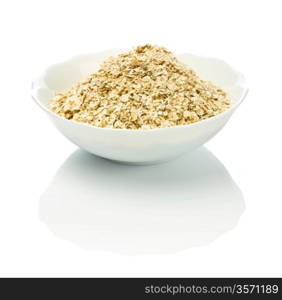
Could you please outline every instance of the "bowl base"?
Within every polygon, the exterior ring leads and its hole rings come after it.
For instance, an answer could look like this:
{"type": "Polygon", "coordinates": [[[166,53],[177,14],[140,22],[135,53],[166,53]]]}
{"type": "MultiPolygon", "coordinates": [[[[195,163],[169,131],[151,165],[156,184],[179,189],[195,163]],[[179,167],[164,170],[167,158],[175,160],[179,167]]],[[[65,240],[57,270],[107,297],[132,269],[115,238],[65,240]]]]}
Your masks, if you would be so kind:
{"type": "Polygon", "coordinates": [[[182,154],[180,155],[174,156],[166,159],[160,160],[149,161],[141,162],[135,162],[127,161],[115,160],[104,158],[115,163],[123,165],[136,166],[147,166],[160,164],[169,162],[178,158],[184,154],[182,154]]]}

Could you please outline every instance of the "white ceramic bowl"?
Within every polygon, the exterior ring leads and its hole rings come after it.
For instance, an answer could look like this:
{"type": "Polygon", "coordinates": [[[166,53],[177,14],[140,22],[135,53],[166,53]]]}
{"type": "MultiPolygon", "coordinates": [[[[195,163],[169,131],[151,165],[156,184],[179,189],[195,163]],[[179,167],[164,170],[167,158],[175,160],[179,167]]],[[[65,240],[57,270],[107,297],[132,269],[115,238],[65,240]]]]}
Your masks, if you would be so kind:
{"type": "Polygon", "coordinates": [[[196,148],[202,145],[215,135],[226,123],[247,94],[247,89],[243,76],[221,60],[215,58],[186,54],[176,56],[183,62],[194,69],[203,79],[209,80],[227,92],[231,99],[232,105],[227,111],[214,117],[188,125],[184,125],[166,128],[143,130],[136,130],[101,128],[78,122],[66,119],[57,115],[50,110],[49,105],[52,98],[55,93],[65,90],[97,70],[101,62],[109,56],[117,54],[124,51],[118,50],[112,50],[100,53],[83,55],[77,56],[59,64],[52,65],[37,79],[32,83],[32,97],[48,115],[59,131],[75,144],[89,152],[102,157],[120,162],[136,164],[147,164],[156,163],[172,159],[196,148]]]}

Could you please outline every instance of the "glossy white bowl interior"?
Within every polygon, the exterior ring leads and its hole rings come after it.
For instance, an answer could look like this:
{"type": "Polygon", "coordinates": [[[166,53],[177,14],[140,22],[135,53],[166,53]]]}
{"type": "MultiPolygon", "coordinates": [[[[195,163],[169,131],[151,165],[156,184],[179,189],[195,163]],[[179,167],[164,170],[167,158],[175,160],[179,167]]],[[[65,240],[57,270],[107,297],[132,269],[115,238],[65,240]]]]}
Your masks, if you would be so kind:
{"type": "Polygon", "coordinates": [[[190,66],[204,79],[209,80],[226,91],[230,96],[232,104],[230,109],[212,118],[188,125],[165,128],[146,130],[136,130],[101,128],[63,118],[50,111],[49,105],[54,94],[65,90],[97,70],[101,62],[109,56],[123,52],[120,50],[111,50],[100,53],[83,55],[72,58],[62,63],[53,65],[46,70],[43,75],[34,81],[32,85],[32,97],[47,114],[59,131],[75,144],[89,152],[105,158],[121,162],[137,164],[146,164],[155,163],[168,160],[199,147],[215,135],[226,123],[247,94],[247,90],[243,76],[221,60],[214,58],[200,56],[189,54],[177,55],[181,61],[190,66]]]}

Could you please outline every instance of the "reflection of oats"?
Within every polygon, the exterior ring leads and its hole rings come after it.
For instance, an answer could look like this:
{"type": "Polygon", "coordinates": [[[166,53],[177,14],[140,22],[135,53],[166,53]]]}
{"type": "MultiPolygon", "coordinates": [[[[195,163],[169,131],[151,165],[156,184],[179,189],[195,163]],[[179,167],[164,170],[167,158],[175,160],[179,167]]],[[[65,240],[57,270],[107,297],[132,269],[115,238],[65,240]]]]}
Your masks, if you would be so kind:
{"type": "Polygon", "coordinates": [[[99,70],[80,83],[74,86],[68,92],[56,94],[51,104],[51,109],[56,113],[66,118],[100,127],[132,129],[148,129],[188,124],[212,117],[223,112],[230,106],[230,102],[225,92],[207,81],[201,80],[194,71],[177,60],[169,51],[162,47],[147,45],[137,47],[132,51],[109,58],[101,65],[99,70]]]}

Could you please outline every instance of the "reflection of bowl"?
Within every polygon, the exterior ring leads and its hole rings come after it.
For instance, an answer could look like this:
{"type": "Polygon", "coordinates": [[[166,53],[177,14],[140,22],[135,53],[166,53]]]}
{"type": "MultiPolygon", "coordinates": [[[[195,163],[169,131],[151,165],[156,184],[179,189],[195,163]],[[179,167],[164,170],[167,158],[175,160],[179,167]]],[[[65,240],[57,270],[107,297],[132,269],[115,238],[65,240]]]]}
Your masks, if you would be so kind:
{"type": "Polygon", "coordinates": [[[89,152],[108,159],[130,163],[140,164],[157,162],[174,158],[203,144],[216,134],[227,122],[235,110],[244,98],[247,92],[243,76],[234,70],[223,61],[213,58],[184,54],[178,56],[181,61],[190,66],[204,79],[209,80],[223,89],[229,94],[232,102],[231,107],[226,111],[214,117],[191,124],[158,129],[142,130],[115,129],[94,127],[94,126],[65,119],[50,111],[49,106],[51,99],[55,92],[59,92],[65,90],[97,70],[101,62],[110,55],[112,55],[122,52],[113,50],[101,53],[77,56],[63,63],[54,65],[48,68],[42,76],[33,82],[32,95],[35,100],[48,114],[55,126],[71,141],[89,152]]]}
{"type": "Polygon", "coordinates": [[[40,218],[57,237],[70,241],[83,248],[91,250],[105,250],[124,254],[167,253],[172,253],[192,247],[206,245],[236,226],[245,208],[243,196],[240,190],[225,168],[216,157],[205,148],[200,148],[169,163],[144,167],[136,167],[118,164],[88,154],[80,150],[74,152],[59,169],[54,178],[40,199],[39,208],[40,218]]]}

